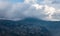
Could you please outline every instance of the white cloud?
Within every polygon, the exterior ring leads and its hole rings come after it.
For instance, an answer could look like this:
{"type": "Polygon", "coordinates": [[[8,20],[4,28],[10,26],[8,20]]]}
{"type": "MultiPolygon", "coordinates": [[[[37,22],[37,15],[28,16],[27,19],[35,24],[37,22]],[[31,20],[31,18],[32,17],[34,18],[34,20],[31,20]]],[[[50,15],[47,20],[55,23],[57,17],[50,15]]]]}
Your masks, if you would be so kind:
{"type": "Polygon", "coordinates": [[[12,20],[13,18],[14,20],[18,19],[16,20],[21,19],[28,17],[33,17],[44,20],[55,21],[60,20],[60,15],[59,17],[60,12],[59,14],[60,10],[59,11],[60,8],[58,7],[57,6],[60,6],[56,4],[52,4],[52,1],[54,0],[42,0],[44,1],[40,0],[41,1],[33,0],[24,0],[26,1],[22,3],[16,2],[18,3],[13,3],[6,1],[0,1],[0,18],[3,18],[12,20]],[[39,4],[39,2],[40,2],[40,3],[39,4]],[[56,6],[55,6],[55,5],[56,5],[56,6]]]}

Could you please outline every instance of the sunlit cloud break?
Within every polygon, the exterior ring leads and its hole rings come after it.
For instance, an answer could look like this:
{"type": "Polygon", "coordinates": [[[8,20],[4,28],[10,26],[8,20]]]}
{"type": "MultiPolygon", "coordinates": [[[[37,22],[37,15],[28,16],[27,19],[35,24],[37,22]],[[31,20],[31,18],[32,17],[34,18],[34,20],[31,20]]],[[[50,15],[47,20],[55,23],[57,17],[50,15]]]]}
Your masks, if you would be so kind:
{"type": "Polygon", "coordinates": [[[17,1],[14,1],[14,0],[0,0],[0,19],[7,19],[7,20],[21,20],[28,17],[31,17],[33,18],[33,17],[38,19],[46,20],[46,21],[60,21],[60,7],[59,7],[60,6],[59,3],[57,3],[59,0],[24,0],[22,1],[22,0],[17,0],[17,1]],[[57,2],[54,2],[54,1],[57,1],[57,2]],[[19,1],[18,3],[17,1],[19,1]],[[53,2],[54,2],[54,3],[53,2]],[[56,5],[56,6],[55,6],[56,5]]]}

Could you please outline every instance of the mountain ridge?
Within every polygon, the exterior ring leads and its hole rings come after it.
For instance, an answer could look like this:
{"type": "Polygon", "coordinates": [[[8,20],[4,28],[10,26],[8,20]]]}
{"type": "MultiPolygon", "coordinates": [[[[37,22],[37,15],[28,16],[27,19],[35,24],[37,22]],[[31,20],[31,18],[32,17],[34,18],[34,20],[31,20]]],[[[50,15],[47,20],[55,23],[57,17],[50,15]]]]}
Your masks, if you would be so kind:
{"type": "Polygon", "coordinates": [[[57,35],[60,36],[59,32],[60,33],[60,21],[44,21],[44,20],[40,20],[35,18],[26,18],[22,20],[19,20],[19,21],[12,21],[12,20],[0,20],[0,25],[6,25],[7,27],[11,27],[13,29],[14,27],[20,26],[20,25],[35,25],[36,27],[38,26],[46,27],[46,29],[48,29],[48,31],[50,31],[53,34],[53,36],[57,36],[57,35]],[[1,23],[3,23],[1,24],[1,23]],[[11,23],[13,23],[11,24],[11,23]],[[36,26],[36,25],[38,25],[36,26]],[[15,26],[13,27],[13,26],[15,26]],[[5,24],[4,23],[5,23],[5,24]],[[13,28],[12,27],[13,27],[13,28]]]}

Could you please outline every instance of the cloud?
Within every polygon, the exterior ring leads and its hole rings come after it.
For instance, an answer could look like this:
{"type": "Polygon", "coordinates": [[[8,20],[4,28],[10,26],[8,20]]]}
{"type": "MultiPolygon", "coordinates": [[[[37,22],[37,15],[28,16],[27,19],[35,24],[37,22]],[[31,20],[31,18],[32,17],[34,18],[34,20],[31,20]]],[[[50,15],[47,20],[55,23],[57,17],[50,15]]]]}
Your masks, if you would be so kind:
{"type": "Polygon", "coordinates": [[[58,20],[59,22],[60,18],[59,16],[60,12],[59,14],[60,10],[59,11],[60,8],[58,7],[56,7],[60,5],[54,4],[51,3],[55,0],[39,0],[41,1],[37,0],[25,0],[25,1],[21,3],[21,2],[12,3],[6,0],[7,1],[2,0],[4,1],[0,1],[0,16],[1,20],[3,17],[3,19],[14,20],[19,20],[29,17],[33,17],[44,20],[53,21],[57,21],[58,20]],[[55,6],[55,5],[56,5],[57,6],[55,6]]]}
{"type": "Polygon", "coordinates": [[[52,3],[53,4],[60,4],[60,0],[53,0],[52,3]]]}

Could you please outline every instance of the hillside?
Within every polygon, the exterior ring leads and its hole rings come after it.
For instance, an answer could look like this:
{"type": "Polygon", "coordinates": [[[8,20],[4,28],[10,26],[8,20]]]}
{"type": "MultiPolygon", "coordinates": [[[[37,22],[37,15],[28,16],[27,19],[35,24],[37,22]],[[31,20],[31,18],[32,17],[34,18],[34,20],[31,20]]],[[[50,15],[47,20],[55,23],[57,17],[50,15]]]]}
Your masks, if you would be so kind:
{"type": "Polygon", "coordinates": [[[54,21],[45,21],[34,18],[26,18],[26,19],[18,21],[5,20],[0,20],[0,36],[59,36],[60,34],[59,35],[60,31],[60,22],[54,21]]]}

